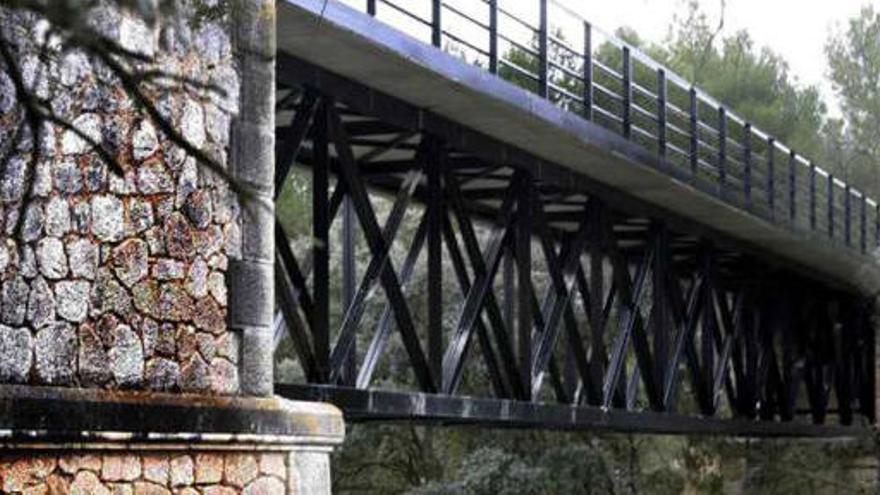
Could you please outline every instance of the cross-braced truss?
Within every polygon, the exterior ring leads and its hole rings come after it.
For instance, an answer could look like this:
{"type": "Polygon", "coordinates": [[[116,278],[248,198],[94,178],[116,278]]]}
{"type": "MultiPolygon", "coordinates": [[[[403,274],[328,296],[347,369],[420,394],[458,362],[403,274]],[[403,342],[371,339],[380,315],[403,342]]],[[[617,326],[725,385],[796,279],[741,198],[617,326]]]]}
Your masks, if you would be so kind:
{"type": "Polygon", "coordinates": [[[279,116],[276,188],[280,192],[292,166],[310,169],[312,248],[295,253],[280,222],[276,228],[276,283],[280,328],[287,328],[305,383],[277,385],[281,395],[336,402],[351,419],[394,419],[558,428],[606,428],[635,431],[761,435],[850,435],[874,415],[874,348],[868,303],[854,292],[829,282],[797,275],[794,270],[661,210],[634,202],[574,174],[559,173],[550,164],[425,112],[282,55],[279,65],[279,116]],[[406,364],[396,383],[377,383],[377,369],[390,358],[406,364]],[[413,282],[420,262],[426,269],[425,306],[413,304],[413,282]],[[338,274],[342,291],[338,318],[331,317],[331,276],[338,274]],[[334,220],[343,223],[339,259],[332,259],[330,228],[334,220]],[[387,215],[377,215],[375,195],[391,204],[387,215]],[[354,256],[359,244],[370,254],[366,263],[354,256]]]}

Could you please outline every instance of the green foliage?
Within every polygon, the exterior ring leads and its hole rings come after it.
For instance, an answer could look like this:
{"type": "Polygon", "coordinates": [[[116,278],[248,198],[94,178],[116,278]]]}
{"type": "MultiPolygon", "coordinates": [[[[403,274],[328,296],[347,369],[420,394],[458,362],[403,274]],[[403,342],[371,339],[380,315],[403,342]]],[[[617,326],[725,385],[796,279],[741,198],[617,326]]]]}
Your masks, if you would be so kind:
{"type": "Polygon", "coordinates": [[[741,31],[718,39],[720,33],[711,26],[707,16],[700,10],[697,2],[689,2],[686,16],[677,20],[666,43],[662,46],[650,46],[645,49],[650,55],[718,100],[751,123],[806,156],[818,160],[822,150],[820,139],[826,108],[815,86],[802,86],[790,73],[787,62],[779,55],[767,48],[757,48],[747,32],[741,31]]]}
{"type": "Polygon", "coordinates": [[[846,30],[831,37],[826,46],[829,69],[829,76],[840,99],[843,120],[828,122],[828,157],[834,158],[838,174],[849,178],[856,184],[876,197],[880,194],[880,179],[877,168],[880,160],[880,13],[867,4],[855,18],[851,19],[846,30]]]}

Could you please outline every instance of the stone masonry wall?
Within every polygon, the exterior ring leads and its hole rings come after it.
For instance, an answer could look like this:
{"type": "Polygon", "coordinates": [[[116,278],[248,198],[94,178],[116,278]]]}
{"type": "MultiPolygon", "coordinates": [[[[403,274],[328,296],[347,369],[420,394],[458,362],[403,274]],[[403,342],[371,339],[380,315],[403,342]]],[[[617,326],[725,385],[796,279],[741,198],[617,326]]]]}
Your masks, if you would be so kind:
{"type": "Polygon", "coordinates": [[[35,495],[39,494],[124,495],[227,495],[280,495],[293,492],[296,480],[292,479],[296,469],[289,469],[288,464],[296,453],[236,453],[207,451],[197,453],[163,452],[128,453],[101,452],[57,455],[45,453],[23,458],[12,456],[0,457],[1,493],[35,495]]]}
{"type": "MultiPolygon", "coordinates": [[[[61,126],[47,124],[39,142],[43,157],[33,168],[29,134],[12,81],[0,64],[0,142],[14,148],[0,175],[0,383],[159,390],[230,394],[238,392],[239,336],[226,330],[226,271],[229,257],[236,255],[238,242],[237,209],[228,185],[171,142],[126,94],[122,86],[97,59],[67,47],[47,34],[45,22],[7,11],[0,14],[6,34],[13,32],[25,81],[39,97],[49,100],[54,111],[108,149],[125,171],[117,176],[83,138],[61,126]],[[48,40],[49,50],[41,56],[38,40],[48,40]]],[[[99,31],[125,48],[154,59],[136,67],[158,69],[212,85],[211,89],[167,77],[143,87],[186,140],[225,165],[231,120],[238,107],[238,80],[228,29],[221,17],[162,24],[161,19],[153,29],[135,16],[101,6],[86,15],[99,31]]]]}

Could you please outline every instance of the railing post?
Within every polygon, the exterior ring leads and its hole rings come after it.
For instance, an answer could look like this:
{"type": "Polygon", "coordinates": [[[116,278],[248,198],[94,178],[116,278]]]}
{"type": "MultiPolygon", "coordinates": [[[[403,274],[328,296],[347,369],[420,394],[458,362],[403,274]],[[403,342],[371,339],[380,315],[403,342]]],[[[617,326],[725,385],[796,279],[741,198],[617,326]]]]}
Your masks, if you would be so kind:
{"type": "Polygon", "coordinates": [[[440,48],[442,40],[442,27],[441,23],[442,7],[442,0],[432,0],[432,45],[440,48]]]}
{"type": "Polygon", "coordinates": [[[796,221],[796,164],[797,160],[795,151],[790,149],[789,158],[789,207],[790,219],[792,223],[796,221]]]}
{"type": "Polygon", "coordinates": [[[880,201],[875,206],[875,240],[873,250],[880,246],[880,201]]]}
{"type": "Polygon", "coordinates": [[[588,120],[592,120],[593,116],[593,73],[592,69],[593,65],[592,58],[592,29],[590,24],[585,21],[584,24],[584,64],[583,68],[584,88],[584,92],[583,96],[584,102],[584,117],[588,120]]]}
{"type": "Polygon", "coordinates": [[[751,137],[752,131],[750,122],[744,125],[743,148],[744,174],[743,185],[745,200],[747,206],[751,205],[751,177],[752,173],[751,166],[751,137]]]}
{"type": "Polygon", "coordinates": [[[367,0],[367,11],[368,15],[376,17],[376,12],[377,12],[376,8],[377,4],[377,0],[367,0]]]}
{"type": "Polygon", "coordinates": [[[767,156],[768,174],[767,179],[767,195],[768,207],[771,214],[771,219],[774,215],[775,211],[775,141],[773,137],[768,137],[767,142],[768,153],[767,156]]]}
{"type": "Polygon", "coordinates": [[[725,107],[719,105],[718,116],[718,150],[717,165],[719,176],[719,182],[722,192],[726,181],[726,142],[727,138],[726,134],[726,122],[727,120],[725,107]]]}
{"type": "Polygon", "coordinates": [[[498,19],[498,9],[497,0],[489,0],[489,70],[493,75],[498,73],[498,19]]]}
{"type": "Polygon", "coordinates": [[[667,122],[667,110],[666,106],[667,94],[667,83],[665,70],[661,68],[657,70],[657,124],[658,146],[658,152],[661,157],[666,157],[667,147],[667,134],[666,130],[667,122]]]}
{"type": "Polygon", "coordinates": [[[833,175],[829,173],[827,179],[827,206],[828,228],[828,232],[829,238],[833,239],[834,235],[834,201],[833,197],[834,187],[834,180],[833,175]]]}
{"type": "Polygon", "coordinates": [[[631,134],[631,113],[632,87],[631,55],[629,46],[622,47],[622,83],[623,87],[622,92],[622,133],[625,138],[630,138],[631,134]]]}
{"type": "Polygon", "coordinates": [[[547,98],[549,93],[548,89],[549,85],[549,60],[548,5],[548,0],[540,0],[539,41],[539,92],[540,96],[547,98]]]}
{"type": "Polygon", "coordinates": [[[692,175],[696,175],[698,169],[699,159],[699,151],[698,106],[698,101],[696,88],[691,87],[689,92],[690,102],[689,115],[690,137],[690,162],[692,175]]]}
{"type": "Polygon", "coordinates": [[[810,171],[809,184],[809,190],[810,226],[811,230],[816,230],[816,167],[814,163],[810,162],[809,167],[810,171]]]}
{"type": "Polygon", "coordinates": [[[867,200],[865,192],[861,192],[860,209],[860,244],[861,252],[865,253],[867,249],[867,200]]]}
{"type": "Polygon", "coordinates": [[[852,193],[850,184],[848,182],[845,186],[845,193],[844,212],[845,216],[844,218],[845,222],[844,226],[845,240],[846,245],[849,246],[851,245],[851,197],[852,193]]]}

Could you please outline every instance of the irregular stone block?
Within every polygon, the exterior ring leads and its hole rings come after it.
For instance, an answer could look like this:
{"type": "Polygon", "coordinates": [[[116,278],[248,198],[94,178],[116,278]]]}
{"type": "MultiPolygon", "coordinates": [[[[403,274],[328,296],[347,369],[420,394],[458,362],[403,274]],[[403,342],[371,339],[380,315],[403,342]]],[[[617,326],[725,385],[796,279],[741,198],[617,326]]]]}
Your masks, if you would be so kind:
{"type": "Polygon", "coordinates": [[[16,328],[0,325],[0,381],[7,383],[26,383],[33,361],[32,352],[32,337],[30,331],[26,328],[16,328]]]}
{"type": "Polygon", "coordinates": [[[68,323],[59,322],[48,326],[40,330],[37,334],[35,344],[36,377],[40,382],[50,385],[66,385],[71,383],[74,374],[76,358],[76,335],[72,326],[68,323]]]}
{"type": "Polygon", "coordinates": [[[116,330],[116,337],[114,346],[109,350],[110,368],[117,385],[121,387],[133,387],[141,384],[143,379],[144,365],[142,344],[136,333],[128,325],[120,325],[116,330]]]}
{"type": "Polygon", "coordinates": [[[36,252],[36,258],[41,272],[47,279],[56,280],[63,278],[68,274],[67,257],[65,253],[64,244],[60,239],[54,238],[43,238],[38,242],[36,252]]]}
{"type": "Polygon", "coordinates": [[[94,196],[91,203],[92,217],[92,230],[95,236],[101,240],[107,242],[115,242],[121,240],[124,233],[124,208],[121,200],[114,196],[110,195],[104,195],[102,196],[94,196]]]}
{"type": "Polygon", "coordinates": [[[3,282],[2,290],[2,312],[0,312],[0,318],[4,324],[16,326],[23,324],[25,318],[29,291],[29,286],[22,277],[16,277],[3,282]]]}
{"type": "Polygon", "coordinates": [[[56,311],[59,317],[72,322],[80,322],[84,321],[88,314],[89,297],[91,285],[88,281],[76,281],[65,280],[55,283],[55,293],[56,311]]]}

